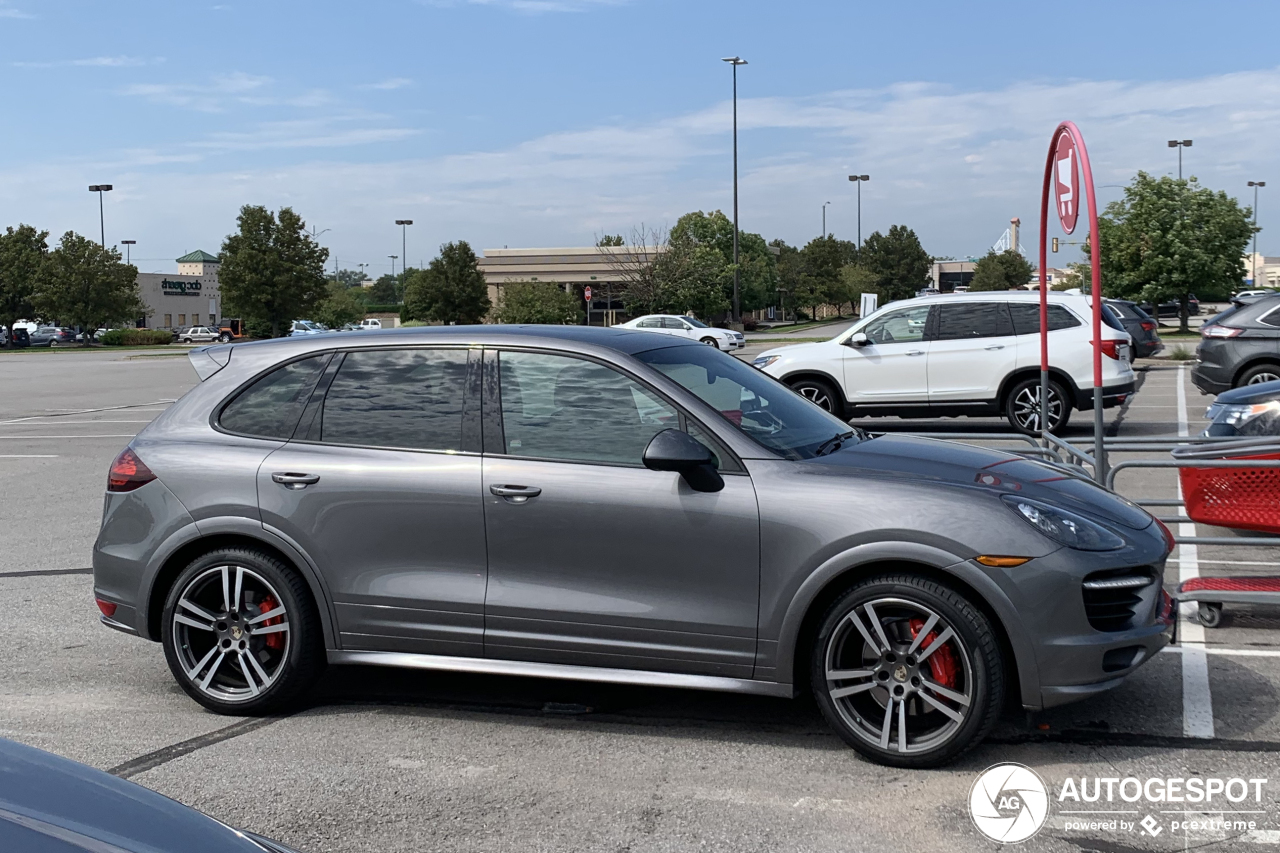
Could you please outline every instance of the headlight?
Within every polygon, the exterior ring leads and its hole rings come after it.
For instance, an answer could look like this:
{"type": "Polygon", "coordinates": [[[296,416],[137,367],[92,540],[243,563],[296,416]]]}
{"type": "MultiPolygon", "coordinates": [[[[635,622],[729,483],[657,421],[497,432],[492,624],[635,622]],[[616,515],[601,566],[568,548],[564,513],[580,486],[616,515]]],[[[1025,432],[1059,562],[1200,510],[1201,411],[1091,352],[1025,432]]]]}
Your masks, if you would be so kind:
{"type": "Polygon", "coordinates": [[[775,363],[780,357],[779,355],[769,355],[758,357],[752,361],[753,366],[759,369],[763,369],[775,363]]]}
{"type": "Polygon", "coordinates": [[[1271,402],[1248,405],[1222,405],[1214,415],[1214,420],[1233,426],[1239,426],[1248,422],[1261,415],[1280,410],[1280,402],[1273,401],[1271,402]]]}
{"type": "Polygon", "coordinates": [[[1125,541],[1102,526],[1062,509],[1040,502],[1014,496],[1005,496],[1004,500],[1014,512],[1046,536],[1070,548],[1089,551],[1102,551],[1118,549],[1125,546],[1125,541]]]}

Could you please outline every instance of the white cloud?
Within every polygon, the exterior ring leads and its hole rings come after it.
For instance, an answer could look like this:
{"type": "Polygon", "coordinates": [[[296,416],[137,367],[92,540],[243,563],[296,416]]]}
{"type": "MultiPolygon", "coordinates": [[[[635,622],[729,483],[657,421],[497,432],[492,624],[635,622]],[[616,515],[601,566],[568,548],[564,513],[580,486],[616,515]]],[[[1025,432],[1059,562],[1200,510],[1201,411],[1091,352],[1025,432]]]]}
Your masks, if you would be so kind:
{"type": "Polygon", "coordinates": [[[36,16],[13,7],[5,0],[0,0],[0,18],[11,19],[34,19],[36,16]]]}
{"type": "MultiPolygon", "coordinates": [[[[416,130],[388,126],[386,116],[354,115],[268,123],[244,132],[218,132],[172,150],[121,152],[113,162],[11,165],[0,173],[0,205],[16,219],[55,228],[92,228],[79,195],[49,187],[77,187],[110,174],[117,187],[108,219],[179,254],[194,245],[214,245],[230,230],[240,204],[292,205],[323,228],[342,263],[374,260],[399,248],[385,224],[396,216],[412,217],[410,263],[429,257],[444,240],[465,238],[475,246],[584,244],[600,232],[625,232],[638,223],[669,224],[688,210],[732,207],[729,104],[721,103],[659,121],[613,124],[547,134],[502,149],[390,160],[379,146],[410,138],[416,130]],[[281,150],[312,150],[282,161],[281,150]],[[234,168],[218,157],[233,152],[234,168]]],[[[1097,185],[1125,183],[1140,168],[1160,175],[1176,169],[1176,154],[1165,146],[1170,137],[1196,139],[1184,156],[1186,173],[1243,198],[1246,181],[1280,173],[1280,156],[1269,141],[1280,135],[1280,68],[1186,80],[1030,82],[993,90],[965,91],[935,84],[905,83],[881,89],[840,91],[806,97],[739,100],[742,227],[800,244],[818,234],[825,199],[829,230],[851,239],[856,227],[852,171],[872,175],[863,189],[863,236],[898,222],[914,227],[931,253],[960,256],[983,253],[1017,215],[1034,234],[1045,153],[1055,124],[1066,116],[1078,122],[1088,143],[1097,185]]],[[[222,84],[235,96],[264,94],[262,77],[222,84]]],[[[184,89],[135,93],[151,97],[199,97],[184,89]]],[[[1259,250],[1280,255],[1280,237],[1272,247],[1264,229],[1259,250]]],[[[1119,197],[1115,189],[1099,189],[1102,202],[1119,197]]]]}
{"type": "Polygon", "coordinates": [[[383,90],[393,90],[402,88],[413,85],[413,80],[408,78],[400,77],[393,77],[377,82],[363,85],[359,87],[364,89],[383,90]]]}
{"type": "Polygon", "coordinates": [[[143,97],[154,102],[211,112],[221,111],[229,100],[243,101],[253,92],[258,91],[271,82],[271,78],[235,72],[214,77],[207,83],[200,84],[182,83],[134,84],[124,88],[121,93],[127,96],[143,97]]]}
{"type": "Polygon", "coordinates": [[[165,62],[161,57],[150,59],[126,56],[101,56],[80,59],[49,61],[16,61],[11,63],[14,67],[33,68],[78,67],[136,67],[165,62]]]}

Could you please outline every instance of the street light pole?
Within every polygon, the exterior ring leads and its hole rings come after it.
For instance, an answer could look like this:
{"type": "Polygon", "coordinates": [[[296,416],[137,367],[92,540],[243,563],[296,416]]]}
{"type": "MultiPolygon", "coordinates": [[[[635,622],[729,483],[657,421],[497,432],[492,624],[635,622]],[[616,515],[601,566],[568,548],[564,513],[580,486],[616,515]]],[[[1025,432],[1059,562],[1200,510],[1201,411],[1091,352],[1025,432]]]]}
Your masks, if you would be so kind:
{"type": "Polygon", "coordinates": [[[822,204],[822,223],[823,223],[821,236],[825,237],[827,233],[825,214],[825,208],[832,202],[827,201],[822,204]]]}
{"type": "Polygon", "coordinates": [[[861,185],[870,179],[869,175],[849,175],[848,180],[857,184],[857,228],[858,248],[860,249],[862,244],[861,233],[861,185]]]}
{"type": "Polygon", "coordinates": [[[1258,288],[1256,272],[1257,260],[1257,235],[1258,231],[1257,227],[1258,215],[1258,188],[1267,186],[1265,181],[1248,181],[1248,186],[1254,188],[1254,193],[1255,197],[1253,209],[1254,219],[1253,249],[1252,254],[1252,271],[1251,275],[1252,283],[1251,287],[1258,288]]]}
{"type": "Polygon", "coordinates": [[[733,66],[733,152],[734,216],[733,253],[734,272],[732,310],[732,319],[735,324],[740,322],[739,274],[738,264],[739,260],[739,215],[738,192],[738,159],[737,136],[737,100],[736,71],[738,66],[748,64],[746,60],[735,56],[721,59],[733,66]]]}
{"type": "Polygon", "coordinates": [[[1193,146],[1193,140],[1188,139],[1186,140],[1168,140],[1168,147],[1174,148],[1178,148],[1178,179],[1182,181],[1182,148],[1193,146]]]}
{"type": "Polygon", "coordinates": [[[109,184],[102,184],[98,185],[89,185],[89,192],[97,192],[99,196],[100,211],[101,246],[105,249],[105,224],[102,194],[112,190],[113,186],[109,184]]]}
{"type": "Polygon", "coordinates": [[[407,239],[406,234],[408,226],[413,224],[413,220],[403,219],[395,220],[395,224],[402,226],[402,257],[406,259],[402,269],[407,269],[407,258],[406,241],[407,239]]]}
{"type": "Polygon", "coordinates": [[[394,261],[400,256],[392,254],[388,256],[391,260],[391,275],[394,279],[395,274],[394,269],[394,261]]]}
{"type": "Polygon", "coordinates": [[[136,244],[137,240],[122,240],[121,243],[126,246],[126,264],[131,264],[131,246],[136,244]]]}

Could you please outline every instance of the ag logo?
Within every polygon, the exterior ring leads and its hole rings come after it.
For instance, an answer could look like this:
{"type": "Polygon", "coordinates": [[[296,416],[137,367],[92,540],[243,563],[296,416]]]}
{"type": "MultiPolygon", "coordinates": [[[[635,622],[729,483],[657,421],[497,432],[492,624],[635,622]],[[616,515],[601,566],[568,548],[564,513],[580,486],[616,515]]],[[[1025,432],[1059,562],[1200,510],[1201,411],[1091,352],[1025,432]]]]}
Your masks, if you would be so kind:
{"type": "Polygon", "coordinates": [[[1033,836],[1042,828],[1048,813],[1049,800],[1047,786],[1036,772],[1023,765],[1012,763],[993,765],[981,774],[972,787],[969,800],[970,814],[978,830],[991,839],[1003,843],[1018,843],[1033,836]]]}

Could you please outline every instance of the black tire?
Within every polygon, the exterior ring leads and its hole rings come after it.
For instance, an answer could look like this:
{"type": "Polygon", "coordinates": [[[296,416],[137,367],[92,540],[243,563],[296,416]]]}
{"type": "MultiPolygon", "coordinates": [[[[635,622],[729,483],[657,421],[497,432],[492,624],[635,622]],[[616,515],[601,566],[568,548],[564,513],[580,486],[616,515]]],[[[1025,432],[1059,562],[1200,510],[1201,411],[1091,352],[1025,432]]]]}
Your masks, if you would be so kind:
{"type": "Polygon", "coordinates": [[[221,714],[266,715],[288,709],[301,699],[325,668],[326,659],[319,613],[306,583],[295,570],[265,552],[248,548],[223,548],[204,554],[185,568],[169,590],[163,612],[161,637],[167,662],[177,682],[189,696],[208,709],[221,714]],[[218,602],[226,602],[237,568],[244,570],[235,588],[239,595],[229,610],[218,602]],[[275,626],[279,617],[265,618],[266,612],[282,612],[285,617],[275,626]],[[206,620],[200,611],[213,618],[210,629],[200,627],[206,620]],[[181,628],[175,615],[189,617],[181,628]],[[266,595],[279,598],[268,603],[266,595]],[[193,663],[203,658],[204,666],[193,663]],[[185,599],[180,612],[179,601],[185,599]]]}
{"type": "Polygon", "coordinates": [[[945,585],[918,576],[895,573],[868,578],[851,587],[826,610],[811,652],[811,683],[815,699],[828,723],[847,744],[875,763],[902,768],[927,768],[945,765],[982,741],[999,719],[1005,690],[1004,662],[989,619],[965,597],[945,585]],[[891,648],[883,649],[881,632],[866,623],[874,613],[891,648]],[[965,701],[954,700],[936,691],[948,677],[951,694],[965,701]],[[918,612],[924,624],[912,624],[918,612]],[[906,721],[906,737],[902,735],[901,721],[906,721]],[[950,715],[937,708],[945,705],[950,715]]]}
{"type": "Polygon", "coordinates": [[[1197,621],[1203,626],[1210,629],[1219,627],[1221,623],[1223,607],[1220,603],[1201,602],[1198,606],[1197,621]]]}
{"type": "Polygon", "coordinates": [[[701,343],[719,348],[719,342],[714,338],[709,336],[701,339],[701,343]]]}
{"type": "Polygon", "coordinates": [[[821,379],[813,378],[804,378],[788,383],[794,391],[825,410],[843,419],[845,418],[845,408],[841,398],[831,383],[821,379]]]}
{"type": "Polygon", "coordinates": [[[182,339],[183,344],[184,343],[189,344],[193,343],[193,342],[192,338],[188,337],[182,339]]]}
{"type": "Polygon", "coordinates": [[[1254,366],[1243,372],[1237,380],[1235,387],[1239,387],[1273,381],[1280,380],[1280,365],[1269,363],[1265,363],[1254,366]]]}
{"type": "MultiPolygon", "coordinates": [[[[1007,421],[1016,430],[1022,434],[1036,436],[1040,435],[1039,418],[1040,379],[1036,377],[1017,382],[1007,392],[1002,406],[1007,421]]],[[[1060,382],[1050,378],[1048,387],[1050,415],[1049,433],[1059,435],[1069,422],[1072,412],[1072,399],[1060,382]]]]}
{"type": "Polygon", "coordinates": [[[223,343],[230,343],[233,337],[228,333],[224,333],[220,335],[219,340],[223,343]]]}

